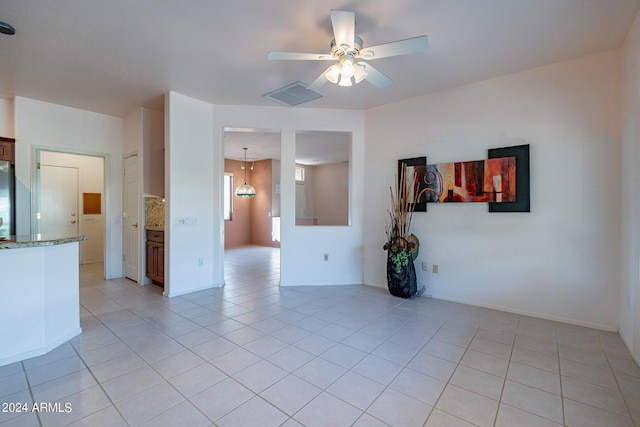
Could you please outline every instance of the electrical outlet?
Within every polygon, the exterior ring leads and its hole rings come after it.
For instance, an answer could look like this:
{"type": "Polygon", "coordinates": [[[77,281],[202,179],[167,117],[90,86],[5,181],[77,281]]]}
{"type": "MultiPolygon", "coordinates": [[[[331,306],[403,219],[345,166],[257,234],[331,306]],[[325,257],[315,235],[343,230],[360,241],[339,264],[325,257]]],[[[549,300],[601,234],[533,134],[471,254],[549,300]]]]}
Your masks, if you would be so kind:
{"type": "Polygon", "coordinates": [[[422,267],[422,271],[428,271],[428,264],[424,262],[422,262],[421,267],[422,267]]]}
{"type": "Polygon", "coordinates": [[[439,274],[439,265],[435,264],[433,264],[432,269],[432,273],[437,274],[439,274]]]}
{"type": "Polygon", "coordinates": [[[325,253],[323,259],[323,261],[327,262],[329,259],[329,254],[327,253],[325,253]]]}
{"type": "Polygon", "coordinates": [[[203,258],[204,257],[199,257],[198,260],[198,266],[201,266],[199,267],[203,266],[204,261],[203,258]]]}

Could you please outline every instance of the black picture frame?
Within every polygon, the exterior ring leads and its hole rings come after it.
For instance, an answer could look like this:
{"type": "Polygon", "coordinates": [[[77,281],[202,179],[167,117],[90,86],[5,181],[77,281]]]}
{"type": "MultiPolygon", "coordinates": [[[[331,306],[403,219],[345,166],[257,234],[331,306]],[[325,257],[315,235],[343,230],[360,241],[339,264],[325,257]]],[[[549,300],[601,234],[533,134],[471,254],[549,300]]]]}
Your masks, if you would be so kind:
{"type": "MultiPolygon", "coordinates": [[[[402,159],[398,160],[398,177],[396,185],[400,185],[399,184],[400,177],[402,173],[403,164],[407,166],[421,167],[423,172],[420,176],[426,176],[427,160],[427,156],[418,157],[406,159],[402,159]]],[[[426,197],[424,202],[415,203],[414,212],[426,212],[427,208],[426,197]]],[[[419,189],[426,188],[426,183],[424,184],[421,183],[419,189]]]]}
{"type": "Polygon", "coordinates": [[[516,157],[516,202],[489,202],[489,212],[530,212],[530,144],[498,148],[488,150],[488,158],[516,157]]]}

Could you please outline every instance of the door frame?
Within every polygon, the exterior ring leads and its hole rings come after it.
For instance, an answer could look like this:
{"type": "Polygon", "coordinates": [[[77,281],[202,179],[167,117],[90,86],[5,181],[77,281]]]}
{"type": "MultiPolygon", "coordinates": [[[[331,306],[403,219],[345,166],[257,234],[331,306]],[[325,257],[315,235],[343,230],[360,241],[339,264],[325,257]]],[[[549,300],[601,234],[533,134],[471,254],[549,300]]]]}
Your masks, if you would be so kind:
{"type": "Polygon", "coordinates": [[[30,227],[33,233],[37,228],[37,218],[36,218],[38,203],[40,197],[39,178],[40,170],[38,167],[42,151],[58,153],[103,158],[103,184],[104,204],[103,251],[103,277],[108,278],[107,273],[111,271],[112,260],[110,255],[111,251],[111,243],[109,238],[111,231],[111,200],[110,177],[110,155],[106,153],[102,153],[89,151],[68,149],[46,146],[33,145],[31,151],[33,162],[31,169],[31,194],[30,217],[31,222],[30,227]]]}
{"type": "MultiPolygon", "coordinates": [[[[225,165],[225,161],[227,153],[225,149],[225,134],[228,132],[242,132],[260,134],[277,134],[279,137],[277,148],[282,156],[282,146],[283,130],[278,128],[246,127],[222,126],[220,129],[221,143],[219,148],[220,158],[220,190],[218,202],[219,206],[218,210],[221,230],[220,248],[221,257],[220,262],[222,274],[222,286],[224,287],[226,283],[224,278],[225,272],[225,253],[227,249],[225,246],[225,222],[223,205],[224,205],[224,175],[226,174],[225,165]]],[[[277,250],[281,253],[282,243],[282,233],[278,242],[277,250]]],[[[279,181],[282,182],[282,164],[280,161],[280,168],[278,169],[279,181]]],[[[280,199],[280,216],[281,216],[282,203],[280,199]]],[[[234,199],[235,196],[232,190],[231,198],[234,199]]],[[[232,184],[237,187],[237,181],[232,184]]],[[[282,264],[282,258],[280,258],[280,267],[282,264]]],[[[274,189],[272,184],[271,190],[273,193],[274,189]]],[[[271,221],[270,226],[273,226],[271,221]]]]}

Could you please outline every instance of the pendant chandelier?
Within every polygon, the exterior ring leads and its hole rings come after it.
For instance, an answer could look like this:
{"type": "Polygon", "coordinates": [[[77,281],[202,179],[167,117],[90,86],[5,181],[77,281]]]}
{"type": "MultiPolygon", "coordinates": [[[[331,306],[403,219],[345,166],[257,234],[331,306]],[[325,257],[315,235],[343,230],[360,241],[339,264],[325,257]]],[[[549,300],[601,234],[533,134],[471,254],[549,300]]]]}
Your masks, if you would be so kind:
{"type": "Polygon", "coordinates": [[[247,162],[246,159],[246,153],[248,148],[243,148],[244,152],[244,184],[237,187],[235,191],[235,195],[242,198],[250,198],[256,196],[256,192],[255,188],[247,184],[246,179],[246,172],[247,174],[246,167],[247,162]]]}

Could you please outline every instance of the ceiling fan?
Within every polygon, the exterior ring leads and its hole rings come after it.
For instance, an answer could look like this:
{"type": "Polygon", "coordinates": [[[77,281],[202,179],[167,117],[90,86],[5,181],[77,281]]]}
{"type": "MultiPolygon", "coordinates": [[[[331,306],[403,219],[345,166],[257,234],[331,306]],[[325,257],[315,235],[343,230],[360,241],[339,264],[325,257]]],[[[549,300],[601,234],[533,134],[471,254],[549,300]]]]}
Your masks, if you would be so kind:
{"type": "Polygon", "coordinates": [[[331,42],[330,53],[324,54],[285,52],[269,52],[268,59],[273,60],[331,60],[337,62],[325,70],[316,80],[309,85],[308,89],[317,90],[325,83],[329,81],[340,86],[351,86],[365,80],[379,88],[383,88],[391,84],[392,80],[365,61],[425,51],[428,47],[428,39],[426,35],[369,47],[363,47],[363,40],[355,34],[355,15],[354,11],[331,10],[330,14],[334,34],[334,38],[331,42]]]}

